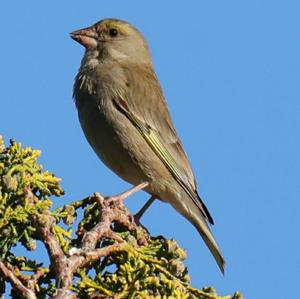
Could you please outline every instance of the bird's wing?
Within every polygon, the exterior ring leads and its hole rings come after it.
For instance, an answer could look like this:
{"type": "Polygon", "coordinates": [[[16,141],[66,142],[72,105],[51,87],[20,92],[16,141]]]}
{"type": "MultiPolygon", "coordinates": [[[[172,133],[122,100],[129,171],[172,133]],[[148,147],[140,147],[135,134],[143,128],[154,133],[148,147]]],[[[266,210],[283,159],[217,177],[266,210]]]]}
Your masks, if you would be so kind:
{"type": "Polygon", "coordinates": [[[213,225],[213,220],[208,210],[198,195],[196,187],[196,183],[189,161],[175,130],[163,95],[158,81],[155,75],[151,69],[137,67],[135,71],[145,80],[136,80],[137,76],[132,76],[132,70],[125,69],[127,84],[131,88],[127,88],[124,97],[124,92],[120,93],[118,97],[114,98],[114,103],[119,110],[127,117],[140,133],[148,144],[170,172],[174,178],[186,192],[199,209],[206,220],[213,225]]]}

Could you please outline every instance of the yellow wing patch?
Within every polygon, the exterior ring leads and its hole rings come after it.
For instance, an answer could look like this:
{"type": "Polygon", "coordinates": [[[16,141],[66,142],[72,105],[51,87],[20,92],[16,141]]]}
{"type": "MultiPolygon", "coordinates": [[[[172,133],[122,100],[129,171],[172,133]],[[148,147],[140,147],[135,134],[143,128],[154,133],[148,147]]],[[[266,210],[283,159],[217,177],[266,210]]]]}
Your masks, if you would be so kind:
{"type": "Polygon", "coordinates": [[[160,159],[170,172],[175,179],[181,186],[193,201],[199,208],[205,218],[210,218],[205,210],[202,206],[200,200],[197,195],[196,191],[192,189],[187,180],[187,177],[185,180],[185,174],[180,172],[180,168],[178,166],[176,162],[170,153],[162,143],[157,133],[149,126],[137,118],[134,114],[130,112],[126,103],[124,100],[120,99],[121,103],[114,101],[118,109],[126,115],[126,116],[133,124],[138,130],[148,144],[160,159]]]}

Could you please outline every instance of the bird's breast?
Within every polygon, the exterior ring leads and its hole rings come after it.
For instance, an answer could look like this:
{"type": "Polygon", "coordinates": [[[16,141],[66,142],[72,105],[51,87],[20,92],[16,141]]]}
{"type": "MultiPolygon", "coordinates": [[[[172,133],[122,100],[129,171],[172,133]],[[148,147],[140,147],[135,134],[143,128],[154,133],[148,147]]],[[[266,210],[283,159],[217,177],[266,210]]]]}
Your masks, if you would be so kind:
{"type": "Polygon", "coordinates": [[[118,111],[115,111],[114,107],[111,106],[111,102],[106,99],[96,100],[98,99],[84,99],[82,105],[78,106],[78,115],[83,130],[88,141],[98,156],[103,162],[107,166],[121,177],[132,184],[137,184],[143,181],[149,180],[149,178],[141,169],[137,156],[139,156],[134,140],[135,131],[130,131],[131,129],[127,127],[126,119],[121,119],[118,111]]]}

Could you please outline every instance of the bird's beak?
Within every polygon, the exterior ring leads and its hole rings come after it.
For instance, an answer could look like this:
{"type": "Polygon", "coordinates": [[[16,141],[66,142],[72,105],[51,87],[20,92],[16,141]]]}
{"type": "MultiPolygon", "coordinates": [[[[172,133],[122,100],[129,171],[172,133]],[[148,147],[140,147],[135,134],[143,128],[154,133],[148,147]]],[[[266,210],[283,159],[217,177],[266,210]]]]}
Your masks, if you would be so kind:
{"type": "Polygon", "coordinates": [[[71,38],[73,39],[82,45],[87,49],[91,49],[96,48],[96,47],[98,43],[98,34],[91,28],[84,28],[70,33],[71,38]]]}

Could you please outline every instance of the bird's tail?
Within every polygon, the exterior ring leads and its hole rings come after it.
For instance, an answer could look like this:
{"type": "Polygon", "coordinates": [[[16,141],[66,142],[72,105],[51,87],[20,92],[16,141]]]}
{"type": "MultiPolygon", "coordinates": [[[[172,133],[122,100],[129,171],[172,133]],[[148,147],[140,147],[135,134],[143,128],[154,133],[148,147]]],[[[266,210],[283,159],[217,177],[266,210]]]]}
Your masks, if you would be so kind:
{"type": "Polygon", "coordinates": [[[222,273],[224,274],[225,266],[225,260],[222,255],[218,245],[206,221],[202,216],[203,215],[198,215],[189,220],[192,222],[192,223],[196,228],[215,259],[222,273]]]}
{"type": "Polygon", "coordinates": [[[218,245],[213,235],[208,223],[208,219],[206,220],[204,215],[201,212],[198,206],[188,198],[185,197],[186,200],[182,200],[178,201],[174,204],[175,209],[180,213],[195,226],[207,246],[215,259],[222,273],[224,274],[225,266],[225,261],[222,255],[218,245]]]}

